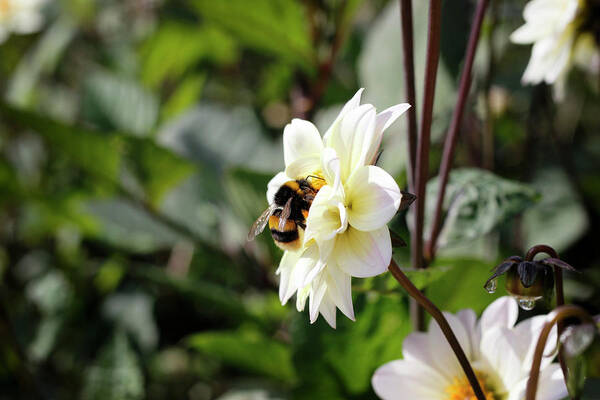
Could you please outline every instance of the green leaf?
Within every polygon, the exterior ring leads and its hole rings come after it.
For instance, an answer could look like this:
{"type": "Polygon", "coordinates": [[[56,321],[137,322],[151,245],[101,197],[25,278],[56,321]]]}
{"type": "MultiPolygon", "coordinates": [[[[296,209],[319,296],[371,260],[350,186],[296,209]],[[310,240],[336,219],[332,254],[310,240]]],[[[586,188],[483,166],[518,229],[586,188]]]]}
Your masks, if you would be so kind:
{"type": "Polygon", "coordinates": [[[169,21],[162,24],[155,34],[146,41],[141,49],[142,65],[141,75],[143,83],[155,89],[167,81],[174,81],[179,79],[189,70],[204,60],[218,64],[231,64],[236,62],[239,56],[239,51],[235,42],[230,36],[217,27],[207,24],[199,25],[169,21]]]}
{"type": "Polygon", "coordinates": [[[103,184],[130,192],[142,192],[139,196],[155,206],[159,204],[164,194],[194,170],[192,164],[182,159],[149,139],[135,137],[118,133],[103,133],[64,124],[29,111],[20,110],[0,104],[0,116],[22,127],[31,129],[42,136],[56,153],[65,155],[70,161],[103,184]],[[124,176],[130,180],[124,182],[124,176]]]}
{"type": "Polygon", "coordinates": [[[132,349],[126,336],[123,332],[117,332],[109,343],[103,347],[94,364],[86,369],[81,398],[85,400],[132,400],[144,398],[144,378],[135,353],[132,349]]]}
{"type": "Polygon", "coordinates": [[[225,364],[252,373],[276,379],[286,383],[292,383],[297,379],[291,359],[291,351],[287,346],[256,331],[241,330],[236,332],[204,332],[191,335],[185,340],[190,347],[207,355],[215,357],[225,364]]]}
{"type": "Polygon", "coordinates": [[[294,398],[302,399],[323,398],[344,399],[359,395],[374,397],[370,383],[371,378],[376,368],[389,361],[402,357],[402,341],[412,330],[408,313],[406,299],[399,297],[383,296],[368,294],[355,299],[356,322],[352,322],[338,312],[336,330],[331,329],[321,318],[314,324],[310,324],[306,313],[297,315],[291,330],[293,336],[294,352],[294,361],[301,383],[294,393],[294,398]]]}
{"type": "MultiPolygon", "coordinates": [[[[446,214],[438,243],[440,247],[458,243],[464,243],[480,237],[490,232],[502,223],[515,216],[522,213],[539,199],[539,194],[531,187],[521,183],[504,179],[484,170],[467,168],[453,170],[450,174],[443,205],[443,210],[446,214]]],[[[426,217],[425,226],[430,227],[430,221],[434,213],[439,184],[437,176],[428,182],[426,190],[426,217]]],[[[429,237],[430,233],[426,231],[425,236],[429,237]]]]}
{"type": "Polygon", "coordinates": [[[438,266],[434,267],[429,267],[426,269],[400,268],[416,287],[420,290],[424,289],[433,283],[443,278],[452,270],[452,266],[438,266]]]}
{"type": "Polygon", "coordinates": [[[541,243],[549,245],[561,253],[585,234],[589,225],[587,214],[568,178],[565,173],[558,169],[548,169],[540,172],[534,178],[533,185],[542,195],[541,201],[533,207],[525,212],[522,221],[522,225],[525,249],[541,243]]]}
{"type": "Polygon", "coordinates": [[[211,0],[188,0],[207,21],[218,24],[230,32],[241,43],[260,51],[267,52],[311,71],[315,65],[315,55],[307,25],[307,18],[301,3],[291,0],[254,0],[250,6],[246,0],[215,1],[211,0]]]}
{"type": "Polygon", "coordinates": [[[83,114],[85,119],[99,128],[107,131],[118,130],[141,136],[148,136],[158,120],[158,101],[152,94],[144,89],[134,80],[104,72],[95,72],[86,81],[83,99],[83,114]]]}
{"type": "Polygon", "coordinates": [[[241,106],[230,108],[212,104],[202,103],[169,123],[160,129],[158,136],[159,143],[188,159],[212,168],[215,172],[221,172],[228,166],[245,166],[253,169],[265,171],[274,171],[283,169],[281,145],[268,140],[262,132],[262,127],[251,109],[241,106]]]}
{"type": "Polygon", "coordinates": [[[164,105],[161,114],[163,119],[169,119],[181,113],[197,102],[200,98],[206,81],[206,74],[197,74],[189,77],[182,81],[164,105]]]}
{"type": "Polygon", "coordinates": [[[493,262],[490,263],[475,259],[463,258],[437,258],[430,267],[435,268],[445,267],[451,268],[453,272],[445,275],[443,279],[438,280],[429,285],[426,292],[431,301],[444,311],[456,312],[462,309],[470,308],[474,310],[478,313],[482,312],[487,306],[497,298],[506,294],[504,287],[504,277],[501,277],[498,283],[498,289],[495,294],[490,294],[482,287],[491,274],[491,268],[497,264],[493,262]]]}

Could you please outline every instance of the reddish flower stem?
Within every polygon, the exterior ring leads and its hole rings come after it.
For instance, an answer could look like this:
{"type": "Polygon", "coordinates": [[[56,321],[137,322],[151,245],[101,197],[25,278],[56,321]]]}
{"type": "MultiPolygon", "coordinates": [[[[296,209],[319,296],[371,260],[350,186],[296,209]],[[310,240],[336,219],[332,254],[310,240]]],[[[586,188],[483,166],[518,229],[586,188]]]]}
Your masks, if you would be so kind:
{"type": "Polygon", "coordinates": [[[485,400],[484,394],[473,370],[465,354],[448,322],[441,311],[419,290],[412,283],[408,278],[401,270],[393,259],[392,259],[388,269],[393,276],[408,293],[413,298],[435,319],[456,356],[464,371],[466,376],[469,381],[478,400],[485,400]]]}
{"type": "Polygon", "coordinates": [[[546,322],[540,334],[535,350],[526,391],[526,400],[535,400],[539,377],[541,361],[549,334],[554,324],[562,321],[567,318],[576,317],[585,322],[594,323],[593,319],[586,311],[579,307],[572,305],[558,307],[550,313],[548,314],[546,322]]]}
{"type": "Polygon", "coordinates": [[[407,175],[409,191],[414,194],[414,182],[415,178],[414,171],[416,160],[417,130],[416,111],[417,113],[416,100],[413,43],[414,34],[412,12],[412,0],[399,0],[400,6],[400,11],[402,35],[403,58],[404,74],[404,83],[406,100],[412,107],[407,111],[408,123],[408,162],[407,175]]]}
{"type": "MultiPolygon", "coordinates": [[[[416,203],[414,228],[411,237],[411,260],[413,267],[419,269],[424,268],[423,247],[423,236],[425,193],[425,188],[428,175],[428,171],[431,129],[436,80],[439,59],[440,47],[441,17],[441,0],[430,0],[428,36],[424,90],[424,98],[421,119],[421,131],[418,139],[415,176],[416,203]]],[[[416,330],[423,330],[424,326],[423,313],[417,309],[413,309],[413,324],[416,330]]]]}
{"type": "Polygon", "coordinates": [[[433,259],[436,248],[436,243],[441,229],[442,209],[449,173],[451,169],[459,130],[464,112],[464,108],[467,100],[472,81],[472,68],[479,38],[483,19],[488,4],[488,0],[479,0],[470,33],[465,60],[460,80],[459,89],[456,106],[453,113],[451,123],[445,141],[442,160],[440,168],[439,188],[432,225],[431,235],[427,245],[425,256],[427,260],[433,259]]]}

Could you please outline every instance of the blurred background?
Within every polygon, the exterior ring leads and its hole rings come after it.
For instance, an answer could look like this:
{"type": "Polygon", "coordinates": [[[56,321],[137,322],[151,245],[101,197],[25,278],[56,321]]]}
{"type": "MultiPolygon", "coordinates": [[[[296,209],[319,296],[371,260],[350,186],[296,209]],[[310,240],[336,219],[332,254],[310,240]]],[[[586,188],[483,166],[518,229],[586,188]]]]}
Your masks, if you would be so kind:
{"type": "MultiPolygon", "coordinates": [[[[310,326],[307,315],[278,302],[276,269],[281,255],[266,232],[251,243],[245,242],[249,226],[266,207],[266,183],[283,166],[282,129],[295,115],[312,120],[323,133],[342,106],[360,87],[366,87],[364,99],[380,109],[405,101],[398,2],[382,0],[59,0],[45,3],[39,33],[9,36],[0,49],[0,398],[95,399],[374,399],[369,379],[377,366],[401,356],[402,340],[411,330],[407,296],[388,275],[353,282],[356,323],[339,314],[337,331],[320,319],[310,326]]],[[[508,255],[523,254],[532,244],[552,244],[566,261],[585,273],[566,276],[566,298],[597,314],[600,310],[600,258],[597,233],[600,228],[600,100],[598,79],[573,70],[564,102],[555,104],[548,86],[522,87],[520,82],[531,48],[510,43],[507,36],[522,23],[523,0],[492,1],[483,26],[470,95],[445,208],[449,216],[442,233],[440,255],[427,271],[411,271],[408,249],[397,249],[393,257],[442,310],[482,309],[505,291],[490,295],[482,287],[492,267],[508,255]]],[[[444,1],[442,44],[435,108],[427,209],[432,210],[443,139],[456,98],[457,85],[475,1],[444,1]]],[[[405,187],[406,140],[405,117],[387,131],[381,163],[405,187]]],[[[417,89],[422,90],[426,33],[426,1],[414,1],[417,89]]],[[[392,222],[392,228],[409,240],[404,214],[392,222]]],[[[542,304],[524,316],[547,311],[550,304],[542,304]]]]}

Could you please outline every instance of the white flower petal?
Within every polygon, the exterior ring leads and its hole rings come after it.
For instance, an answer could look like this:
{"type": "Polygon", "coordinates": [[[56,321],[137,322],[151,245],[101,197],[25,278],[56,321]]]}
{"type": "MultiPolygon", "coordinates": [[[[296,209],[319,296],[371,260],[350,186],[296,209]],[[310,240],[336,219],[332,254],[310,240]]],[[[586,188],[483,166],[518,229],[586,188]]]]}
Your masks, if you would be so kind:
{"type": "Polygon", "coordinates": [[[374,137],[366,156],[366,164],[373,164],[376,160],[385,130],[395,122],[398,117],[408,110],[411,106],[407,103],[403,103],[392,106],[378,114],[377,113],[374,137]]]}
{"type": "Polygon", "coordinates": [[[424,364],[417,362],[409,362],[402,360],[396,360],[383,365],[376,370],[372,378],[372,385],[375,392],[379,397],[385,400],[404,400],[408,399],[421,400],[442,400],[446,398],[445,388],[448,386],[448,381],[441,376],[436,370],[424,364]]]}
{"type": "Polygon", "coordinates": [[[489,330],[483,332],[480,346],[481,356],[484,361],[488,364],[490,369],[496,372],[496,373],[502,381],[505,388],[511,388],[518,383],[522,375],[521,368],[521,360],[518,354],[518,350],[514,346],[515,334],[505,327],[494,327],[489,330]]]}
{"type": "Polygon", "coordinates": [[[327,185],[320,189],[311,206],[307,220],[307,224],[304,239],[305,244],[309,243],[311,240],[315,240],[320,247],[321,259],[327,259],[334,245],[331,241],[335,239],[336,235],[345,231],[347,227],[348,221],[345,208],[331,186],[327,185]]]}
{"type": "Polygon", "coordinates": [[[291,163],[287,164],[285,172],[287,176],[292,177],[295,179],[305,179],[311,175],[318,175],[321,169],[320,158],[319,154],[316,154],[312,156],[301,157],[296,159],[291,163]]]}
{"type": "Polygon", "coordinates": [[[430,353],[428,333],[413,332],[405,338],[402,344],[402,351],[405,360],[410,361],[415,360],[427,365],[434,365],[434,355],[430,353]]]}
{"type": "Polygon", "coordinates": [[[376,117],[375,108],[368,103],[348,112],[340,122],[339,129],[333,130],[327,146],[334,148],[341,161],[341,176],[342,182],[345,182],[355,168],[367,164],[366,159],[367,153],[375,140],[375,123],[376,117]]]}
{"type": "Polygon", "coordinates": [[[385,225],[395,216],[401,201],[401,195],[399,187],[393,178],[381,168],[374,166],[364,166],[355,170],[348,181],[346,187],[346,197],[345,201],[348,208],[348,221],[354,228],[365,231],[369,231],[378,229],[385,225]]]}
{"type": "MultiPolygon", "coordinates": [[[[516,325],[514,330],[516,339],[515,346],[523,361],[522,362],[523,371],[527,374],[530,369],[538,339],[542,329],[546,321],[546,316],[540,315],[522,321],[516,325]]],[[[557,344],[557,330],[555,325],[549,334],[543,354],[550,354],[557,344]]],[[[552,362],[552,357],[542,357],[541,366],[542,369],[552,362]]]]}
{"type": "Polygon", "coordinates": [[[338,266],[349,275],[356,277],[364,278],[378,275],[386,271],[391,260],[392,250],[390,236],[387,226],[371,232],[365,232],[355,229],[350,226],[343,234],[337,236],[333,255],[338,266]]]}
{"type": "Polygon", "coordinates": [[[292,282],[292,277],[294,270],[294,268],[300,258],[301,252],[285,251],[280,261],[276,274],[280,275],[279,296],[282,305],[286,304],[290,297],[294,294],[297,289],[297,285],[292,282]]]}
{"type": "MultiPolygon", "coordinates": [[[[427,333],[430,352],[434,355],[433,360],[436,369],[450,381],[457,376],[464,377],[464,372],[455,354],[450,346],[437,322],[432,320],[429,325],[429,329],[427,333]]],[[[467,358],[471,360],[472,356],[470,349],[470,338],[463,324],[455,315],[448,313],[443,313],[447,320],[458,341],[463,349],[467,358]]]]}
{"type": "Polygon", "coordinates": [[[338,194],[343,198],[343,187],[341,186],[340,165],[340,161],[335,150],[332,148],[328,147],[323,150],[321,157],[321,168],[326,181],[328,185],[332,186],[335,193],[342,192],[338,194]]]}
{"type": "Polygon", "coordinates": [[[323,266],[319,259],[319,250],[316,244],[312,244],[306,248],[306,249],[299,258],[294,269],[291,277],[292,281],[295,286],[294,291],[301,287],[304,287],[310,283],[318,273],[322,270],[323,266]]]}
{"type": "Polygon", "coordinates": [[[311,122],[299,119],[293,119],[291,123],[284,128],[283,140],[285,165],[287,166],[296,160],[302,158],[319,155],[323,147],[322,140],[317,128],[311,122]]]}
{"type": "Polygon", "coordinates": [[[327,290],[327,286],[324,277],[320,275],[312,282],[311,287],[309,301],[309,308],[310,322],[311,324],[315,322],[319,314],[319,309],[322,301],[327,290]]]}
{"type": "Polygon", "coordinates": [[[339,128],[339,124],[342,118],[350,111],[358,107],[360,104],[361,97],[364,90],[364,88],[360,88],[350,100],[345,104],[340,112],[330,127],[326,132],[323,138],[323,142],[327,145],[329,145],[329,139],[332,133],[332,131],[339,128]]]}
{"type": "Polygon", "coordinates": [[[543,369],[540,374],[536,399],[541,400],[559,400],[565,398],[567,395],[567,388],[564,382],[564,378],[563,373],[558,363],[554,363],[543,369]]]}
{"type": "Polygon", "coordinates": [[[311,285],[308,285],[298,290],[297,295],[296,303],[296,307],[299,312],[301,312],[304,310],[306,302],[311,292],[311,285]]]}
{"type": "Polygon", "coordinates": [[[339,268],[332,262],[327,264],[326,273],[326,280],[328,293],[329,297],[340,310],[345,315],[354,322],[355,318],[352,301],[351,276],[346,273],[339,268]]]}
{"type": "Polygon", "coordinates": [[[280,172],[274,176],[269,182],[267,188],[267,200],[270,205],[274,202],[274,197],[276,193],[282,185],[291,180],[293,180],[284,172],[280,172]]]}
{"type": "Polygon", "coordinates": [[[518,316],[518,306],[516,300],[509,296],[505,296],[496,300],[487,307],[482,314],[479,324],[481,333],[483,333],[495,327],[501,327],[512,328],[517,320],[518,316]]]}
{"type": "Polygon", "coordinates": [[[319,308],[319,312],[325,319],[330,326],[334,329],[336,329],[336,306],[332,300],[329,295],[325,295],[323,299],[319,308]]]}

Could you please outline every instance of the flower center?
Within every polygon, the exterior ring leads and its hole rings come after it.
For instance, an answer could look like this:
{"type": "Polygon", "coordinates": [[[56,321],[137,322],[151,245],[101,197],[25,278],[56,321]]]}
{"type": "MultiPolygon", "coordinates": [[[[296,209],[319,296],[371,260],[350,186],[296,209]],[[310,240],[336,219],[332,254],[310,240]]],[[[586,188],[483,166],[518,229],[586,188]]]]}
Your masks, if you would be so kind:
{"type": "MultiPolygon", "coordinates": [[[[448,395],[447,400],[478,400],[466,376],[462,376],[460,377],[455,377],[452,382],[445,390],[448,395]]],[[[487,375],[476,371],[476,376],[485,396],[485,400],[497,400],[499,399],[494,392],[494,389],[486,381],[487,375]]]]}

